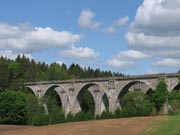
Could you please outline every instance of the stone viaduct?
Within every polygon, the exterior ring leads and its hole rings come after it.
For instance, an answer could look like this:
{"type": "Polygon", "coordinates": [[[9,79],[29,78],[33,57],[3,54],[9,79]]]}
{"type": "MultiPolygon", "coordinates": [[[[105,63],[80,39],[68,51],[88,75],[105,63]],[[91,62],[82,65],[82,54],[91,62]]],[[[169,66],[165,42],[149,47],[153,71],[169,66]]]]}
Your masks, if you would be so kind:
{"type": "Polygon", "coordinates": [[[75,114],[81,110],[80,102],[81,102],[78,98],[78,94],[83,90],[88,90],[91,94],[94,100],[95,106],[95,115],[100,114],[106,109],[105,104],[108,103],[109,107],[109,111],[115,111],[116,108],[121,107],[121,102],[122,98],[126,92],[131,91],[142,91],[146,94],[151,93],[155,88],[157,84],[160,80],[164,80],[167,83],[169,92],[173,91],[174,90],[179,90],[179,79],[178,79],[180,74],[176,73],[170,73],[164,74],[139,75],[130,76],[118,77],[94,78],[90,79],[78,79],[74,80],[56,81],[49,81],[33,82],[25,83],[24,86],[30,89],[34,94],[34,95],[39,97],[39,98],[43,97],[48,94],[48,92],[53,90],[57,92],[60,98],[61,102],[66,114],[70,112],[75,114]]]}

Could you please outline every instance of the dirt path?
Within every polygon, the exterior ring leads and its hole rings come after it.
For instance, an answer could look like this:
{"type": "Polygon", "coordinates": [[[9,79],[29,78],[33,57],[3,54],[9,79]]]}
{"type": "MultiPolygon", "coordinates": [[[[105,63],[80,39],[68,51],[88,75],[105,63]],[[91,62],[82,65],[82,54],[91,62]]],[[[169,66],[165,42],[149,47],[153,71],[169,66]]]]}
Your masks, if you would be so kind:
{"type": "Polygon", "coordinates": [[[12,126],[0,125],[0,135],[134,135],[142,131],[150,124],[154,121],[157,120],[161,120],[165,118],[163,117],[140,117],[138,118],[124,118],[120,119],[102,120],[97,121],[79,122],[61,124],[46,126],[38,127],[18,126],[12,126]]]}

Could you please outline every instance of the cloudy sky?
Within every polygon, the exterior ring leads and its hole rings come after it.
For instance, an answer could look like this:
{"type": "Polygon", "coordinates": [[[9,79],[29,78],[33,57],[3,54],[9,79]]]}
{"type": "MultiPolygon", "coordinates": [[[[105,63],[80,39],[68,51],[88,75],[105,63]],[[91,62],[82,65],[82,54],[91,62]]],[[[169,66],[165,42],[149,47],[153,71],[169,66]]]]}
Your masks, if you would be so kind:
{"type": "Polygon", "coordinates": [[[84,67],[90,66],[94,68],[99,68],[103,70],[109,70],[117,72],[121,72],[127,74],[146,74],[168,72],[177,72],[180,67],[180,0],[0,0],[0,55],[13,59],[19,54],[24,54],[28,57],[33,58],[37,61],[44,61],[48,63],[57,62],[69,65],[73,62],[77,63],[84,67]]]}

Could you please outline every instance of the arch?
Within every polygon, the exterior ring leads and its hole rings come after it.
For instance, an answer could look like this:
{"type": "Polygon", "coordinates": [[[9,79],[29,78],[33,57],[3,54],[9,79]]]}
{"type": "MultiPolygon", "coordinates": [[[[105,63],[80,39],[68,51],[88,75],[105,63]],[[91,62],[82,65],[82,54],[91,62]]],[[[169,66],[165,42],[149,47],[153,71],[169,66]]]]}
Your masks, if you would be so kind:
{"type": "Polygon", "coordinates": [[[35,96],[37,96],[37,92],[31,87],[30,86],[26,86],[22,88],[26,90],[24,91],[26,91],[34,95],[35,96]]]}
{"type": "Polygon", "coordinates": [[[153,92],[153,91],[150,87],[146,92],[145,94],[147,95],[151,95],[153,92]]]}
{"type": "Polygon", "coordinates": [[[171,91],[171,92],[176,91],[180,91],[180,83],[179,82],[177,83],[176,84],[172,90],[171,91]]]}
{"type": "Polygon", "coordinates": [[[52,91],[54,91],[58,94],[60,102],[61,102],[61,105],[64,110],[66,114],[70,111],[70,105],[69,107],[70,102],[69,95],[65,88],[62,86],[58,84],[51,84],[53,85],[48,85],[48,86],[45,91],[43,91],[42,97],[48,96],[47,95],[48,93],[52,91]]]}
{"type": "Polygon", "coordinates": [[[82,94],[85,92],[83,91],[88,91],[92,97],[94,109],[94,113],[93,111],[94,115],[96,113],[98,108],[97,107],[95,96],[95,93],[98,92],[99,92],[99,90],[100,86],[96,83],[87,83],[85,84],[78,89],[78,91],[76,91],[74,98],[75,96],[74,106],[73,104],[74,108],[74,113],[76,113],[80,111],[81,110],[82,110],[81,102],[82,94]]]}
{"type": "Polygon", "coordinates": [[[116,98],[117,102],[117,106],[121,107],[122,103],[122,99],[125,94],[130,91],[142,91],[146,94],[148,94],[148,92],[152,91],[152,87],[151,86],[148,82],[141,80],[136,80],[138,81],[134,80],[136,81],[131,81],[124,84],[118,92],[116,96],[117,96],[116,98]],[[138,87],[134,87],[134,90],[133,90],[129,88],[133,88],[131,87],[135,85],[135,84],[139,85],[138,87]],[[142,90],[141,87],[142,89],[142,85],[146,86],[147,89],[146,90],[142,90]]]}
{"type": "MultiPolygon", "coordinates": [[[[44,90],[42,96],[44,96],[47,91],[52,88],[54,88],[54,89],[58,87],[61,88],[61,93],[65,93],[68,94],[67,90],[61,85],[57,84],[51,84],[50,86],[49,84],[45,91],[44,90]]],[[[59,96],[60,96],[60,95],[59,94],[59,96]]]]}
{"type": "Polygon", "coordinates": [[[104,111],[109,111],[109,102],[108,97],[106,93],[104,93],[101,100],[101,113],[104,111]]]}
{"type": "Polygon", "coordinates": [[[62,96],[60,95],[59,92],[57,92],[57,90],[55,89],[57,86],[53,86],[48,88],[46,91],[43,97],[46,98],[46,99],[49,98],[49,96],[56,96],[56,97],[52,97],[55,98],[56,101],[58,101],[58,104],[59,106],[62,106],[62,96]],[[56,95],[58,95],[57,97],[56,95]],[[55,94],[56,94],[56,95],[55,94]]]}
{"type": "MultiPolygon", "coordinates": [[[[88,89],[90,87],[95,86],[99,87],[99,91],[100,89],[100,85],[97,83],[86,83],[78,89],[75,94],[75,97],[77,97],[77,96],[81,90],[86,89],[88,89]]],[[[95,98],[94,95],[95,94],[91,91],[90,91],[93,97],[94,98],[95,98]]]]}

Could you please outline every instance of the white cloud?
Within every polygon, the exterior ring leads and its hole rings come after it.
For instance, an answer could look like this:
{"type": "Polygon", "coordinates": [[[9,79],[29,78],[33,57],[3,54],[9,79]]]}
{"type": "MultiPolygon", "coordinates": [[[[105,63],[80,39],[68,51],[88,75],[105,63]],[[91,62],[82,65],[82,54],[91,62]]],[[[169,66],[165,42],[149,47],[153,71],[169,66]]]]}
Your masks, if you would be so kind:
{"type": "Polygon", "coordinates": [[[134,62],[130,61],[126,61],[113,58],[107,61],[107,63],[108,65],[114,68],[121,69],[127,69],[132,68],[132,67],[134,64],[134,62]]]}
{"type": "Polygon", "coordinates": [[[108,65],[112,67],[117,68],[123,69],[132,68],[133,65],[135,65],[137,59],[138,60],[144,59],[149,57],[150,56],[142,52],[134,50],[125,50],[127,51],[123,51],[115,55],[111,56],[111,58],[107,61],[108,65]]]}
{"type": "Polygon", "coordinates": [[[164,59],[158,60],[158,61],[154,63],[154,65],[162,67],[168,67],[175,68],[179,68],[180,66],[180,60],[179,59],[165,58],[164,59]]]}
{"type": "Polygon", "coordinates": [[[73,59],[80,59],[78,60],[83,59],[93,59],[98,57],[99,55],[100,54],[91,49],[87,47],[80,47],[78,48],[74,46],[72,46],[72,48],[67,50],[61,51],[60,54],[62,57],[73,59]]]}
{"type": "Polygon", "coordinates": [[[123,51],[117,54],[112,56],[113,58],[117,58],[122,60],[126,59],[124,60],[135,60],[144,59],[149,57],[150,56],[142,52],[134,50],[125,50],[127,51],[123,51]]]}
{"type": "Polygon", "coordinates": [[[104,32],[107,33],[112,34],[116,32],[117,31],[113,28],[115,27],[109,26],[108,28],[104,29],[104,32]]]}
{"type": "Polygon", "coordinates": [[[163,59],[155,63],[156,66],[167,67],[180,67],[178,66],[177,65],[178,61],[173,59],[176,58],[180,58],[179,52],[180,52],[180,16],[179,18],[180,10],[180,0],[144,0],[143,4],[139,7],[136,14],[135,19],[131,24],[127,33],[125,37],[128,43],[129,48],[147,52],[147,53],[153,55],[151,56],[163,59]],[[162,63],[165,62],[164,64],[162,63]],[[176,65],[171,65],[174,64],[176,65]]]}
{"type": "Polygon", "coordinates": [[[35,27],[28,25],[24,24],[16,26],[3,23],[0,23],[0,49],[3,50],[3,49],[16,51],[19,52],[30,52],[37,51],[50,48],[57,48],[61,49],[63,48],[67,48],[71,47],[71,45],[80,40],[81,40],[82,36],[78,34],[72,34],[71,32],[65,31],[56,31],[49,27],[44,28],[40,27],[35,27]]]}
{"type": "Polygon", "coordinates": [[[92,29],[97,29],[100,25],[101,23],[100,22],[96,22],[92,20],[95,18],[95,15],[96,17],[95,13],[88,9],[83,9],[80,14],[79,18],[78,19],[78,25],[83,28],[92,29]]]}
{"type": "Polygon", "coordinates": [[[129,18],[130,17],[127,16],[123,17],[119,19],[116,21],[115,20],[115,25],[119,27],[120,27],[127,24],[129,20],[129,18]]]}
{"type": "Polygon", "coordinates": [[[30,54],[25,54],[12,52],[11,50],[0,50],[0,56],[7,57],[5,58],[13,59],[13,60],[17,58],[18,55],[23,56],[23,55],[29,58],[29,59],[33,59],[32,55],[30,54]]]}

